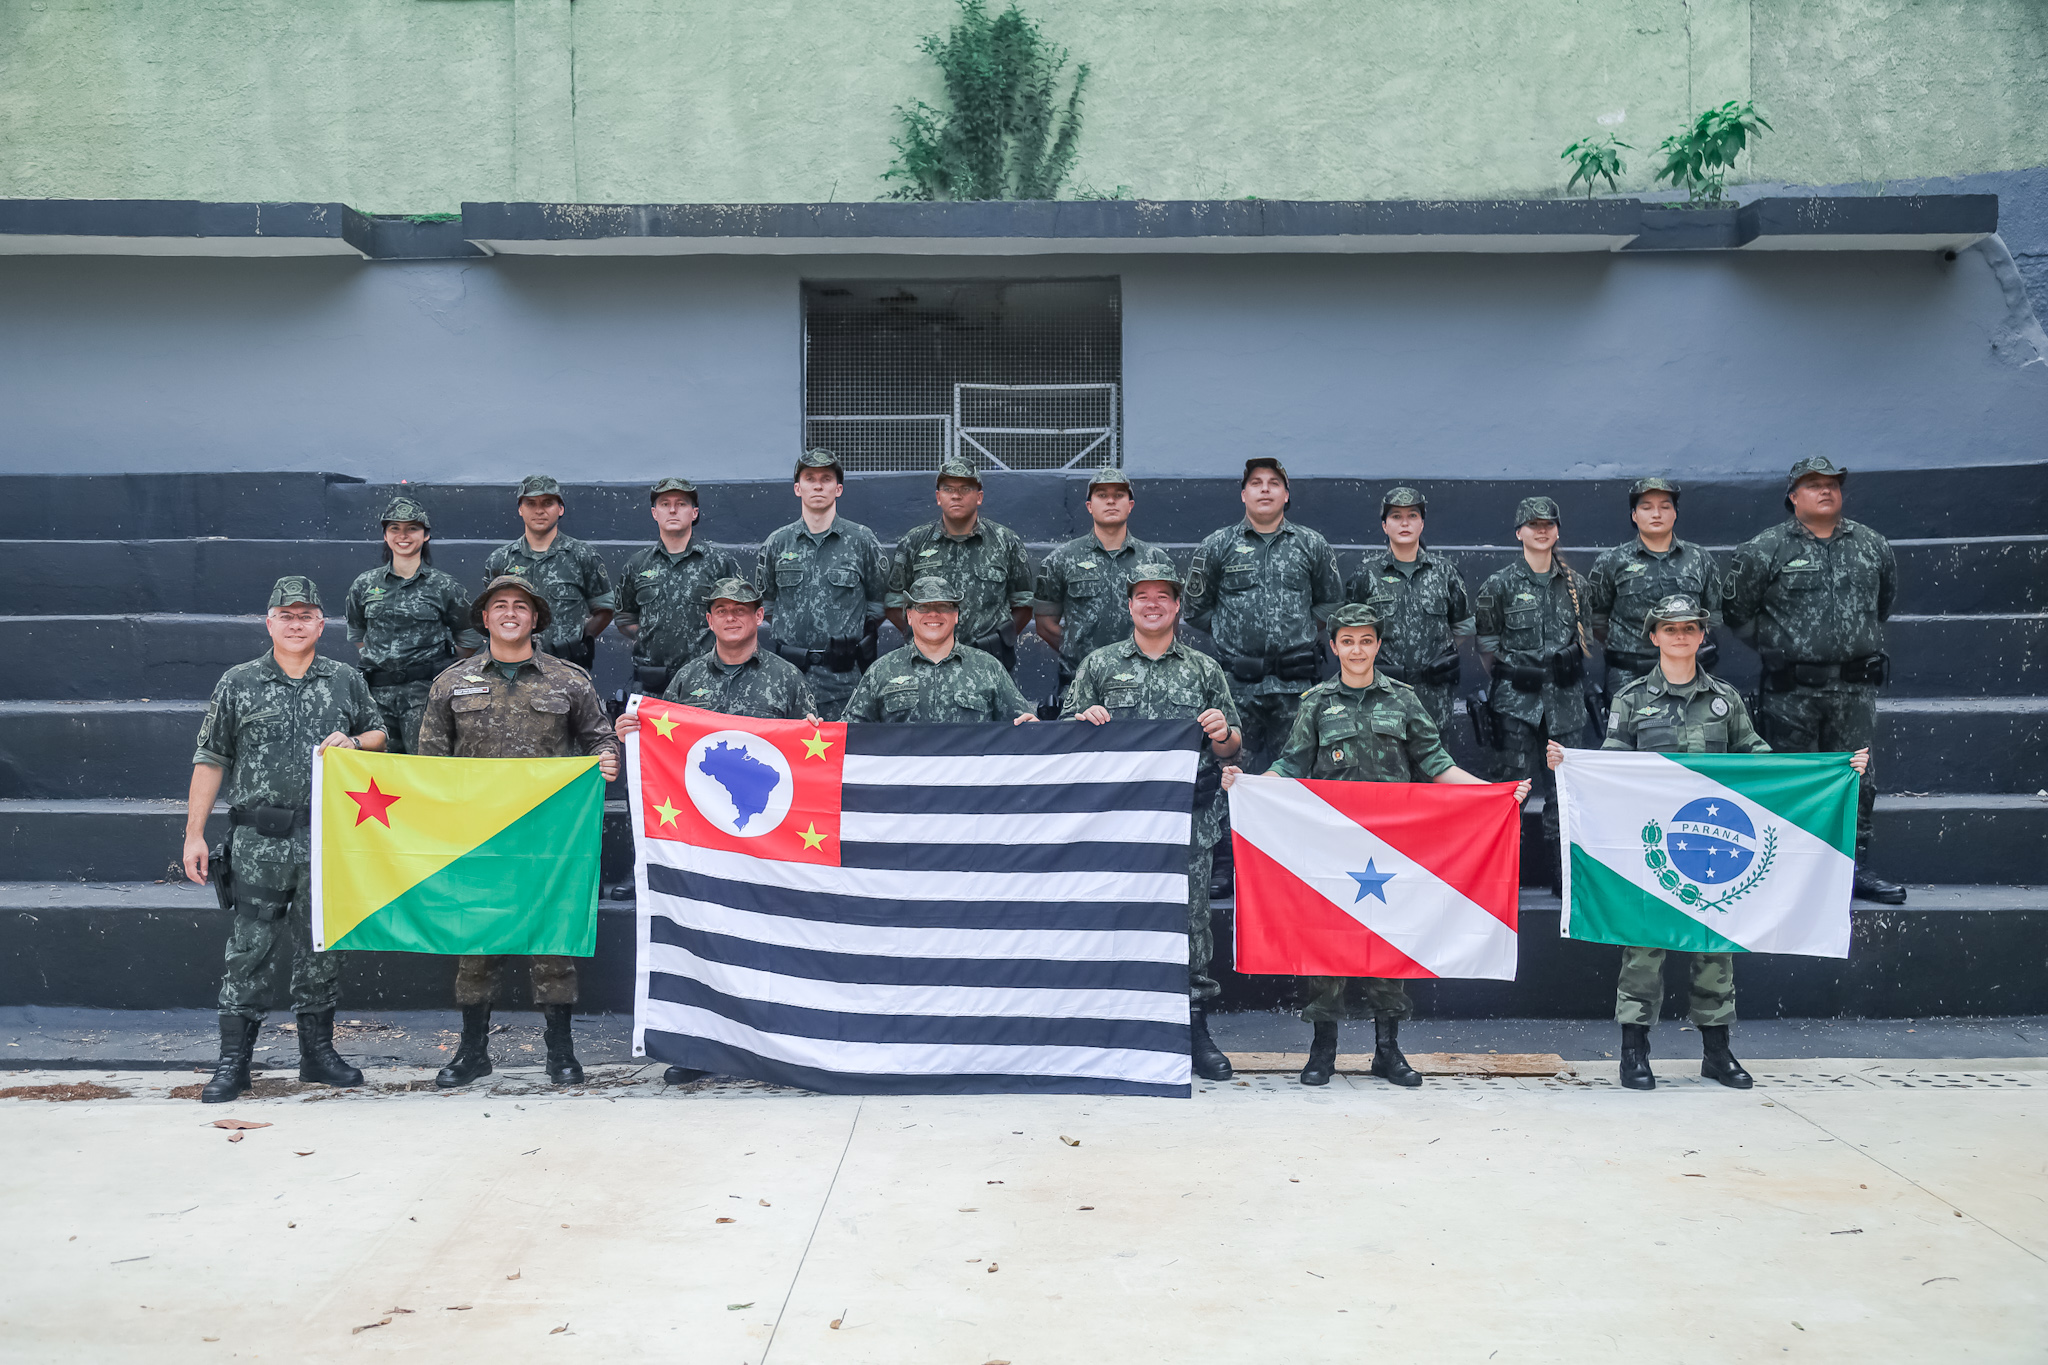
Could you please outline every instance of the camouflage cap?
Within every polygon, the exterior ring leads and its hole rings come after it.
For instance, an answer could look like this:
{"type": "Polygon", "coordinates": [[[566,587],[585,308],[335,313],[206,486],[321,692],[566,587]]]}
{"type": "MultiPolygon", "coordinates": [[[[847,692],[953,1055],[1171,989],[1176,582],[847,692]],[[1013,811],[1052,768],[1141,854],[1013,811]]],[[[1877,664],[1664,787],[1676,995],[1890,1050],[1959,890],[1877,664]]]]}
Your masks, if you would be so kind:
{"type": "Polygon", "coordinates": [[[545,475],[531,475],[524,478],[519,485],[518,498],[553,496],[559,498],[563,497],[561,485],[554,477],[545,475]]]}
{"type": "Polygon", "coordinates": [[[688,495],[695,502],[698,495],[697,486],[690,479],[674,476],[662,478],[654,483],[649,489],[650,503],[665,493],[674,492],[688,495]]]}
{"type": "Polygon", "coordinates": [[[1787,491],[1797,485],[1802,478],[1809,476],[1827,476],[1845,480],[1850,471],[1846,468],[1837,466],[1826,456],[1809,456],[1798,461],[1792,465],[1787,477],[1787,491]]]}
{"type": "Polygon", "coordinates": [[[1391,508],[1398,507],[1413,507],[1426,515],[1427,502],[1425,496],[1416,489],[1406,486],[1398,486],[1388,491],[1383,497],[1380,510],[1381,519],[1384,520],[1391,508]]]}
{"type": "Polygon", "coordinates": [[[273,608],[294,605],[310,605],[318,608],[323,606],[316,584],[311,578],[301,575],[285,575],[276,580],[269,598],[268,607],[273,608]]]}
{"type": "Polygon", "coordinates": [[[759,604],[762,599],[759,590],[743,578],[729,577],[714,581],[706,594],[707,605],[721,600],[725,600],[744,605],[759,604]]]}
{"type": "Polygon", "coordinates": [[[1383,634],[1385,630],[1384,618],[1370,603],[1353,603],[1342,604],[1333,612],[1328,622],[1333,634],[1337,629],[1370,627],[1383,634]]]}
{"type": "Polygon", "coordinates": [[[831,469],[844,482],[844,471],[838,455],[829,449],[819,448],[811,448],[803,452],[798,459],[795,472],[799,478],[805,469],[831,469]]]}
{"type": "Polygon", "coordinates": [[[1129,573],[1127,596],[1133,595],[1138,586],[1145,583],[1167,583],[1172,585],[1178,597],[1183,587],[1183,580],[1174,565],[1167,559],[1147,559],[1134,564],[1129,573]]]}
{"type": "Polygon", "coordinates": [[[907,596],[908,603],[913,606],[941,603],[957,606],[961,599],[959,593],[947,579],[934,575],[927,575],[917,579],[911,586],[907,596]]]}
{"type": "Polygon", "coordinates": [[[431,522],[424,505],[409,496],[397,495],[388,502],[379,519],[381,524],[404,522],[416,522],[424,529],[431,530],[431,522]]]}
{"type": "Polygon", "coordinates": [[[1245,461],[1243,473],[1240,484],[1241,488],[1247,485],[1252,474],[1258,469],[1269,469],[1278,474],[1284,486],[1292,487],[1284,464],[1276,457],[1262,457],[1251,457],[1245,461]]]}
{"type": "Polygon", "coordinates": [[[937,472],[935,483],[949,478],[970,481],[978,487],[982,484],[980,473],[969,460],[954,458],[943,461],[937,472]]]}
{"type": "Polygon", "coordinates": [[[470,614],[473,627],[484,631],[485,609],[490,599],[500,591],[509,588],[523,593],[533,604],[536,616],[533,632],[536,636],[547,630],[552,620],[552,612],[546,599],[532,584],[516,574],[502,574],[492,580],[473,601],[470,614]]]}
{"type": "Polygon", "coordinates": [[[1646,634],[1652,633],[1658,624],[1690,622],[1706,623],[1710,618],[1695,596],[1687,594],[1673,594],[1658,600],[1645,615],[1644,630],[1646,634]]]}
{"type": "Polygon", "coordinates": [[[1111,465],[1106,465],[1090,474],[1087,485],[1088,491],[1092,494],[1093,490],[1100,486],[1120,486],[1134,494],[1134,486],[1129,478],[1121,468],[1111,465]]]}
{"type": "Polygon", "coordinates": [[[1533,521],[1542,520],[1557,522],[1561,520],[1557,505],[1554,500],[1546,496],[1532,496],[1524,498],[1517,504],[1515,525],[1517,529],[1533,521]]]}
{"type": "Polygon", "coordinates": [[[1651,476],[1638,479],[1630,485],[1628,492],[1628,502],[1631,510],[1642,495],[1654,491],[1661,491],[1670,495],[1675,504],[1682,490],[1676,482],[1657,476],[1651,476]]]}

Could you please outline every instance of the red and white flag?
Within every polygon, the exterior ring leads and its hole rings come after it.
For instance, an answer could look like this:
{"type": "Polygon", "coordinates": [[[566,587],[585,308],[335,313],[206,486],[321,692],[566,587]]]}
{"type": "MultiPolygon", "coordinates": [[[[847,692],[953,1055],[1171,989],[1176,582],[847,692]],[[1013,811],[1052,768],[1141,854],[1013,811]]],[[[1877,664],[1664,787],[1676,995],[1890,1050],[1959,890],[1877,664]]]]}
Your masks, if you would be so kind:
{"type": "Polygon", "coordinates": [[[1238,778],[1229,794],[1236,886],[1236,967],[1243,973],[1416,978],[1449,977],[1512,980],[1516,970],[1520,819],[1511,784],[1464,785],[1318,781],[1248,775],[1238,778]]]}

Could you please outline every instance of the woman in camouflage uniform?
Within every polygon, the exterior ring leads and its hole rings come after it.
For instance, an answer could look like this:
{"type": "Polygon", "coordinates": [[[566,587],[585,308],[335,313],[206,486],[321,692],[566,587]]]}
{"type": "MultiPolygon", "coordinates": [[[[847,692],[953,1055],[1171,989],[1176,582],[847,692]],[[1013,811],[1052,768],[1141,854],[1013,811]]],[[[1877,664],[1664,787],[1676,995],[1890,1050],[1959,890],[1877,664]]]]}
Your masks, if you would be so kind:
{"type": "Polygon", "coordinates": [[[414,498],[399,496],[390,499],[381,517],[385,564],[357,576],[345,596],[346,637],[359,651],[364,677],[389,727],[387,752],[416,753],[418,732],[433,678],[460,657],[468,657],[484,640],[470,623],[470,598],[452,576],[431,566],[431,524],[426,508],[414,498]]]}

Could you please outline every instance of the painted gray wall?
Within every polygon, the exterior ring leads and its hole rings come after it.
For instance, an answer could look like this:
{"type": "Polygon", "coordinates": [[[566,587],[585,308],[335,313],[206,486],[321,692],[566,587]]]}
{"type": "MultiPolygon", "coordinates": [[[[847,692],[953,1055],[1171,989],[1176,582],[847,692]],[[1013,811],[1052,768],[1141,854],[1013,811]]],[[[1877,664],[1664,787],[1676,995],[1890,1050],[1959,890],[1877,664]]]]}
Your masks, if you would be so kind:
{"type": "Polygon", "coordinates": [[[1297,474],[1372,477],[1427,468],[1447,477],[1598,476],[1651,467],[1722,476],[1781,471],[1796,455],[1820,450],[1867,469],[2038,461],[2048,423],[2048,378],[2023,290],[2002,287],[1993,257],[1977,247],[1948,264],[1932,253],[1459,256],[1076,257],[1052,261],[849,259],[517,259],[396,265],[322,260],[0,259],[0,472],[324,470],[382,481],[500,482],[537,467],[579,482],[638,479],[678,469],[702,479],[784,478],[800,433],[799,279],[810,276],[1117,275],[1123,280],[1128,464],[1144,475],[1229,475],[1248,452],[1281,453],[1297,474]]]}

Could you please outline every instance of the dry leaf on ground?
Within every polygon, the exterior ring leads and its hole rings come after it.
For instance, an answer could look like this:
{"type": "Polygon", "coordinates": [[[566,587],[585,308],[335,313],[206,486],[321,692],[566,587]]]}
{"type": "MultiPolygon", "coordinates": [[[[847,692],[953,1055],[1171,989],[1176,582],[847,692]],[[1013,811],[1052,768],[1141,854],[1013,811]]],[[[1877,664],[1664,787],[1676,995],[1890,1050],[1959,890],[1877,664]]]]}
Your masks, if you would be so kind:
{"type": "Polygon", "coordinates": [[[385,1317],[378,1321],[357,1326],[351,1329],[351,1334],[358,1334],[366,1330],[387,1325],[393,1320],[389,1317],[385,1317]]]}
{"type": "Polygon", "coordinates": [[[221,1119],[212,1121],[211,1126],[221,1129],[236,1130],[252,1130],[266,1128],[273,1125],[267,1122],[255,1122],[237,1119],[221,1119]]]}
{"type": "Polygon", "coordinates": [[[731,1217],[719,1217],[714,1220],[716,1224],[728,1224],[735,1223],[737,1220],[731,1217]]]}
{"type": "Polygon", "coordinates": [[[37,1099],[54,1102],[61,1102],[98,1099],[127,1098],[129,1092],[89,1082],[67,1084],[15,1086],[0,1088],[0,1099],[37,1099]]]}
{"type": "Polygon", "coordinates": [[[242,1131],[236,1131],[229,1134],[227,1141],[233,1143],[241,1142],[245,1136],[242,1131]]]}
{"type": "Polygon", "coordinates": [[[1078,1139],[1064,1135],[1060,1135],[1059,1140],[1063,1143],[1071,1147],[1077,1147],[1081,1144],[1078,1139]]]}
{"type": "Polygon", "coordinates": [[[305,1151],[295,1151],[293,1155],[300,1157],[305,1157],[315,1154],[315,1151],[311,1150],[305,1151]]]}
{"type": "Polygon", "coordinates": [[[567,1331],[567,1323],[550,1330],[550,1334],[560,1334],[567,1331]]]}
{"type": "Polygon", "coordinates": [[[516,1271],[506,1276],[507,1281],[516,1281],[521,1279],[522,1271],[516,1271]]]}
{"type": "Polygon", "coordinates": [[[991,1263],[986,1269],[986,1273],[996,1273],[999,1269],[999,1265],[996,1263],[991,1263]]]}
{"type": "Polygon", "coordinates": [[[469,1304],[447,1306],[443,1311],[471,1311],[473,1306],[469,1304]]]}
{"type": "Polygon", "coordinates": [[[829,1324],[830,1330],[839,1330],[844,1322],[845,1316],[845,1310],[842,1310],[842,1314],[838,1317],[834,1318],[829,1324]]]}
{"type": "Polygon", "coordinates": [[[758,1199],[757,1204],[762,1207],[771,1207],[770,1201],[763,1199],[758,1199]]]}

